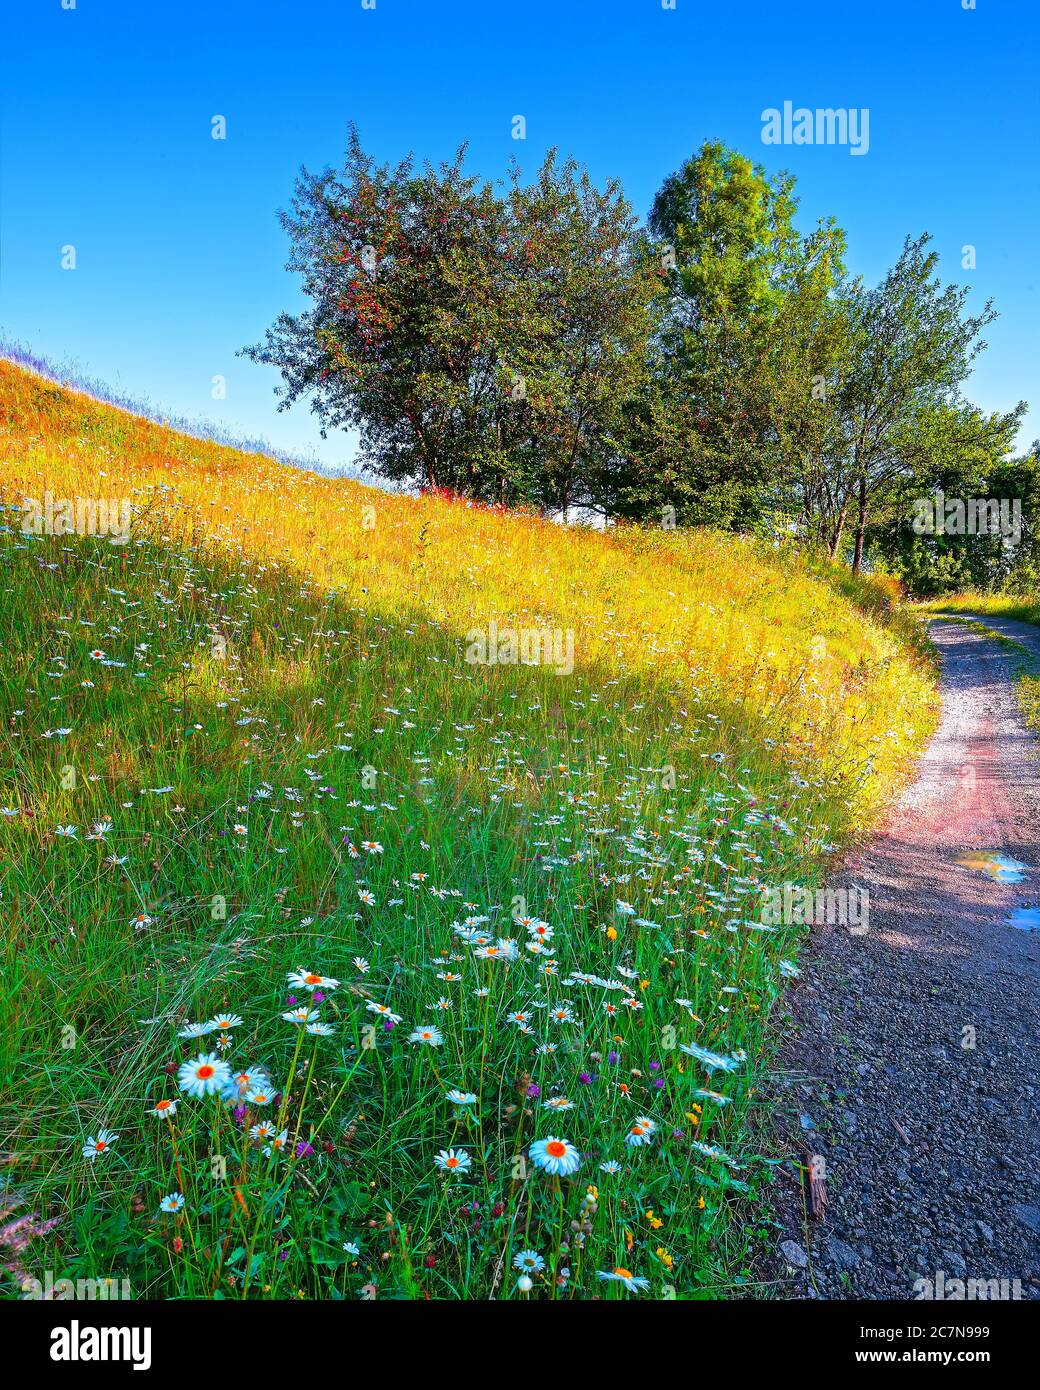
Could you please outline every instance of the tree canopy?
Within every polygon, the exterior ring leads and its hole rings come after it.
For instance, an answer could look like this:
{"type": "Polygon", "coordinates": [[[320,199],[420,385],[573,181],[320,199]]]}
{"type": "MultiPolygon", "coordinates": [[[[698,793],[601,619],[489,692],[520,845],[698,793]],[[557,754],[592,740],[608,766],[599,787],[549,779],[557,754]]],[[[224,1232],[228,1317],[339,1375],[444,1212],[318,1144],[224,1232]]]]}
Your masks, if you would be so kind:
{"type": "Polygon", "coordinates": [[[364,462],[379,476],[428,488],[444,488],[485,500],[563,507],[593,499],[625,407],[644,373],[661,277],[638,243],[633,214],[616,183],[599,190],[578,166],[549,152],[534,182],[526,185],[514,168],[504,195],[464,173],[464,146],[451,163],[417,172],[409,158],[394,168],[374,165],[352,130],[343,171],[300,175],[291,211],[282,216],[292,247],[289,269],[300,274],[311,306],[298,315],[283,314],[249,355],[282,370],[285,406],[307,395],[324,428],[352,426],[360,430],[364,462]]]}
{"type": "Polygon", "coordinates": [[[298,314],[283,313],[248,355],[281,370],[282,409],[306,397],[325,430],[347,426],[360,432],[363,464],[377,476],[405,486],[446,490],[486,502],[564,511],[579,505],[619,520],[706,524],[762,533],[794,532],[858,570],[868,557],[926,588],[967,573],[993,583],[1030,566],[1037,511],[1037,452],[1017,461],[1009,454],[1025,406],[986,415],[962,395],[994,307],[968,312],[968,290],[941,282],[928,236],[908,237],[897,260],[873,288],[846,273],[846,236],[832,217],[801,233],[793,176],[767,171],[719,142],[709,142],[664,182],[642,228],[616,180],[599,188],[580,165],[551,151],[528,182],[515,165],[497,186],[465,172],[466,147],[441,166],[377,165],[352,128],[342,169],[300,174],[290,209],[281,215],[308,307],[298,314]],[[912,505],[926,490],[1020,487],[1030,521],[1011,547],[992,536],[923,536],[912,529],[912,505]]]}

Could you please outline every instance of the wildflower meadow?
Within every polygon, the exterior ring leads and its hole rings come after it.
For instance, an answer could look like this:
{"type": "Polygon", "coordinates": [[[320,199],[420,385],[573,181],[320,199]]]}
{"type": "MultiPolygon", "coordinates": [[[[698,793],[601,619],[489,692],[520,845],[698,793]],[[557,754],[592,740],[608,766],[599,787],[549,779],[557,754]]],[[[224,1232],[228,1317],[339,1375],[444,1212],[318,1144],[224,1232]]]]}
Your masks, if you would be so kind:
{"type": "Polygon", "coordinates": [[[797,967],[805,928],[762,920],[764,885],[814,881],[901,782],[933,716],[933,673],[916,628],[874,581],[835,579],[795,552],[716,533],[577,530],[440,497],[393,496],[182,435],[0,362],[4,456],[2,723],[3,1179],[10,1198],[5,1294],[42,1278],[127,1280],[134,1297],[536,1299],[719,1297],[740,1286],[768,1223],[763,1201],[777,1158],[755,1112],[776,1001],[797,967]],[[25,498],[47,491],[57,498],[128,498],[128,537],[28,525],[25,498]],[[553,642],[526,641],[526,659],[502,659],[509,634],[568,633],[574,664],[553,661],[553,642]],[[493,632],[498,660],[474,659],[473,631],[493,632]]]}
{"type": "Polygon", "coordinates": [[[0,223],[0,1346],[0,1368],[175,1372],[320,1377],[346,1335],[425,1317],[429,1338],[392,1336],[388,1370],[400,1379],[443,1333],[443,1305],[492,1305],[511,1333],[565,1303],[587,1318],[692,1333],[698,1374],[840,1373],[856,1362],[1001,1362],[1013,1303],[1040,1298],[1040,485],[1035,334],[1036,0],[704,5],[696,0],[329,0],[47,1],[5,14],[0,223]]]}

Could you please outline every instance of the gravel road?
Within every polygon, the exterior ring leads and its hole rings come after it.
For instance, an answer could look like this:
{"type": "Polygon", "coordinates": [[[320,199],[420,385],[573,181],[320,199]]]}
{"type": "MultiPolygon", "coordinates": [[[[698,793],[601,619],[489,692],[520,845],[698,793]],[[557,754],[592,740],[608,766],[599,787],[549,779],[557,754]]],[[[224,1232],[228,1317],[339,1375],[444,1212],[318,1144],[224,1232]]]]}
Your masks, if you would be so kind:
{"type": "MultiPolygon", "coordinates": [[[[786,1164],[777,1185],[776,1295],[819,1298],[910,1299],[933,1296],[942,1271],[941,1297],[957,1297],[956,1281],[987,1280],[967,1297],[997,1294],[991,1280],[1008,1280],[1002,1297],[1040,1298],[1040,932],[1008,925],[1013,911],[1040,904],[1040,746],[1020,717],[1013,682],[1016,654],[962,625],[937,619],[931,630],[943,661],[941,723],[919,765],[917,779],[901,798],[883,831],[845,861],[832,886],[869,890],[869,928],[861,935],[840,926],[814,927],[804,973],[786,997],[796,1028],[781,1056],[774,1089],[785,1152],[822,1161],[827,1203],[823,1220],[806,1219],[806,1186],[786,1164]],[[1023,866],[1006,881],[1007,873],[970,852],[998,852],[1023,866]]],[[[1040,671],[1040,628],[987,616],[979,621],[1029,647],[1040,671]]]]}

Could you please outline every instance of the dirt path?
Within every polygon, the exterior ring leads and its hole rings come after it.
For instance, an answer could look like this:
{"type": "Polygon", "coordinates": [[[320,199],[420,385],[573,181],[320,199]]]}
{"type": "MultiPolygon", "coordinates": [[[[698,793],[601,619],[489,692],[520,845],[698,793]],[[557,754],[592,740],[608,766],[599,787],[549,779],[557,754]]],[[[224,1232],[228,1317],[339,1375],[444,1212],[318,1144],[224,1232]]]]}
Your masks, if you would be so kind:
{"type": "MultiPolygon", "coordinates": [[[[1040,933],[1007,925],[1013,909],[1040,905],[1040,746],[1022,722],[1011,677],[1016,655],[962,625],[937,620],[931,631],[943,657],[942,721],[920,764],[917,780],[902,797],[883,833],[846,861],[835,885],[869,889],[869,930],[857,936],[840,926],[816,927],[803,978],[787,998],[798,1028],[782,1059],[778,1082],[781,1127],[797,1153],[824,1158],[828,1206],[824,1222],[805,1221],[801,1183],[785,1172],[779,1186],[777,1274],[795,1297],[912,1299],[928,1294],[916,1280],[955,1279],[1019,1280],[1021,1298],[1040,1298],[1040,933]],[[1000,851],[1025,865],[1021,882],[999,882],[955,860],[971,850],[1000,851]]],[[[985,624],[1027,645],[1040,666],[1040,628],[986,617],[985,624]]]]}

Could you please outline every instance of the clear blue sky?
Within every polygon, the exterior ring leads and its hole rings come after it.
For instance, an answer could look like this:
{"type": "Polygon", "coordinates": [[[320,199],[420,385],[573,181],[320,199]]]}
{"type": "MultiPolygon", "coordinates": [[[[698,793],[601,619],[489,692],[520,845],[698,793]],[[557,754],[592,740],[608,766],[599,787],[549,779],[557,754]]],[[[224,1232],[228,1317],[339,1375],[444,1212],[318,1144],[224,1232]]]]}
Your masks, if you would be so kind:
{"type": "Polygon", "coordinates": [[[720,138],[774,169],[789,168],[797,177],[803,227],[832,213],[849,233],[849,267],[873,282],[895,258],[906,233],[932,232],[946,278],[969,283],[976,307],[992,295],[1000,312],[969,393],[988,410],[1032,403],[1020,443],[1040,435],[1040,373],[1037,366],[1040,133],[1038,0],[921,0],[677,0],[670,11],[658,0],[377,0],[373,11],[356,0],[76,0],[32,1],[9,9],[0,64],[2,119],[0,322],[5,334],[58,362],[71,360],[120,391],[338,465],[351,461],[354,443],[343,433],[323,444],[306,406],[276,414],[275,372],[234,356],[284,309],[300,307],[275,209],[287,204],[298,168],[337,162],[351,118],[376,157],[440,160],[468,140],[472,170],[496,179],[514,155],[532,169],[551,145],[580,159],[598,180],[618,175],[641,217],[665,176],[707,138],[720,138]],[[788,100],[796,106],[870,108],[870,151],[860,158],[839,146],[765,146],[760,113],[788,100]],[[76,246],[77,270],[60,269],[61,246],[76,246]],[[227,400],[210,399],[214,375],[227,377],[227,400]],[[976,247],[977,269],[961,270],[961,247],[976,247]],[[526,116],[527,141],[511,139],[513,116],[526,116]],[[215,113],[227,120],[227,140],[210,138],[215,113]]]}

